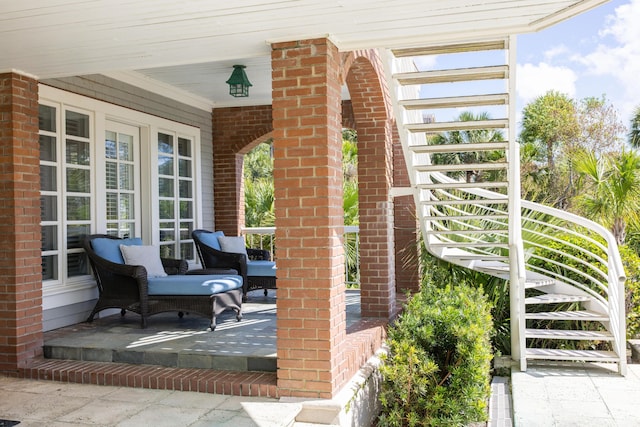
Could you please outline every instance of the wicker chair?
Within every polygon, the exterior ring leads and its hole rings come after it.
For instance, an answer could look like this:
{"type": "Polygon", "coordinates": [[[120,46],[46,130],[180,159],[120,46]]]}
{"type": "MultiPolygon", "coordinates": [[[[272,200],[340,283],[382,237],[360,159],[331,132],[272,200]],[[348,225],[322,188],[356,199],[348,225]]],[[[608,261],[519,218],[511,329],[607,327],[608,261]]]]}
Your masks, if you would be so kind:
{"type": "Polygon", "coordinates": [[[246,254],[227,252],[222,251],[217,239],[218,236],[224,236],[223,232],[219,231],[214,232],[200,229],[192,231],[192,236],[196,244],[197,252],[204,269],[218,269],[222,268],[235,269],[245,279],[244,298],[246,302],[246,296],[248,292],[258,289],[263,289],[266,297],[268,289],[276,289],[275,263],[271,259],[271,255],[268,250],[252,248],[246,248],[246,254]]]}
{"type": "Polygon", "coordinates": [[[119,308],[123,317],[127,310],[141,315],[141,328],[147,327],[147,317],[162,312],[177,311],[180,317],[185,313],[195,313],[211,319],[211,330],[215,329],[215,316],[229,307],[236,311],[238,320],[242,319],[241,310],[242,288],[243,283],[238,276],[211,275],[207,276],[185,276],[189,266],[185,260],[161,258],[162,264],[169,278],[148,278],[146,268],[139,265],[129,265],[103,257],[94,250],[95,239],[104,239],[125,240],[109,235],[95,234],[84,237],[83,245],[93,270],[100,296],[86,322],[92,322],[95,315],[102,310],[110,308],[119,308]],[[219,294],[203,294],[193,295],[185,294],[184,289],[176,291],[175,281],[183,281],[186,289],[198,280],[200,284],[205,281],[226,283],[235,281],[237,289],[230,290],[219,288],[219,294]],[[149,280],[155,286],[155,281],[160,281],[158,285],[172,290],[160,295],[149,293],[149,280]],[[165,283],[167,279],[172,283],[165,283]]]}

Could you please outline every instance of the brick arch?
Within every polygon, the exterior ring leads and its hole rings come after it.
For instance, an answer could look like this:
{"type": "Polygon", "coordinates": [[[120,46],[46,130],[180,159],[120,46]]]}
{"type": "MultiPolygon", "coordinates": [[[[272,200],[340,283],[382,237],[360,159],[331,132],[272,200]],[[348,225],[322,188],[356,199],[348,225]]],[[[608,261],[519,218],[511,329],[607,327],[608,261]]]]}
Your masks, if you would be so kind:
{"type": "Polygon", "coordinates": [[[390,318],[395,314],[395,254],[393,224],[393,200],[391,194],[393,183],[393,123],[388,91],[384,78],[382,63],[376,51],[356,51],[342,57],[344,79],[350,93],[355,127],[358,137],[358,166],[359,188],[361,308],[363,316],[390,318]]]}
{"type": "Polygon", "coordinates": [[[213,109],[213,158],[214,180],[214,201],[215,229],[224,231],[228,235],[239,235],[244,223],[243,156],[260,143],[271,137],[273,129],[271,105],[244,107],[223,108],[213,109]]]}

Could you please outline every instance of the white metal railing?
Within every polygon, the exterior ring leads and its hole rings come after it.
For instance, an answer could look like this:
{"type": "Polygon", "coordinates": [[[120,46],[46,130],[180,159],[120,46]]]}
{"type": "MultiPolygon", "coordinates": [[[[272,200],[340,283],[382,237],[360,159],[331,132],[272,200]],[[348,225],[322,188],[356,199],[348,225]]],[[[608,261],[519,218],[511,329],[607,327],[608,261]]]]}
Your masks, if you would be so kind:
{"type": "MultiPolygon", "coordinates": [[[[347,287],[357,287],[360,285],[359,246],[359,226],[344,226],[344,233],[345,255],[345,279],[347,287]]],[[[245,237],[245,241],[248,247],[269,250],[274,260],[277,249],[275,238],[275,227],[243,227],[240,233],[245,237]]]]}

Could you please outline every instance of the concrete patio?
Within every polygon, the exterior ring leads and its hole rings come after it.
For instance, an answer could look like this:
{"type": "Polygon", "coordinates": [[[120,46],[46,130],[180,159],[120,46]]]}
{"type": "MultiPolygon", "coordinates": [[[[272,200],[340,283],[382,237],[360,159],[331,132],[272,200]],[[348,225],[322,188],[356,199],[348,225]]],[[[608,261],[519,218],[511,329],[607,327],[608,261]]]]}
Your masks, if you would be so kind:
{"type": "MultiPolygon", "coordinates": [[[[237,323],[232,312],[221,317],[214,333],[206,332],[207,319],[186,315],[180,320],[173,312],[151,317],[147,329],[139,329],[139,318],[136,314],[118,315],[96,320],[93,324],[80,324],[45,333],[45,354],[60,363],[131,365],[146,369],[155,364],[159,377],[166,369],[185,377],[187,372],[229,371],[228,378],[241,374],[274,376],[276,365],[275,291],[270,291],[267,297],[256,291],[243,306],[244,319],[237,323]]],[[[1,420],[20,421],[20,426],[52,425],[105,426],[118,425],[191,426],[308,426],[313,424],[295,421],[305,402],[262,395],[241,396],[204,390],[162,387],[133,387],[115,382],[106,385],[78,384],[62,376],[54,381],[0,377],[0,426],[12,425],[1,420]]],[[[508,426],[640,426],[640,412],[636,410],[640,397],[640,365],[629,365],[628,376],[620,377],[610,366],[593,364],[545,365],[530,366],[527,372],[512,371],[511,379],[497,378],[493,382],[489,427],[508,426]]],[[[347,291],[347,325],[355,329],[361,322],[358,291],[347,291]]]]}

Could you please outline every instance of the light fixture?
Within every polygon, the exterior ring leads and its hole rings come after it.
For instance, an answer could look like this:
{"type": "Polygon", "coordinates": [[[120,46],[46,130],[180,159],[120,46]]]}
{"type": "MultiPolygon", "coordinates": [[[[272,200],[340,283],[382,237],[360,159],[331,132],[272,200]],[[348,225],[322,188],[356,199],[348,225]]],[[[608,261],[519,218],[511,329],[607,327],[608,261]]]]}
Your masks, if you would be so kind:
{"type": "Polygon", "coordinates": [[[252,85],[249,81],[246,74],[244,70],[245,66],[243,65],[233,65],[234,69],[230,77],[226,82],[230,87],[229,94],[235,97],[249,97],[249,89],[252,85]]]}

